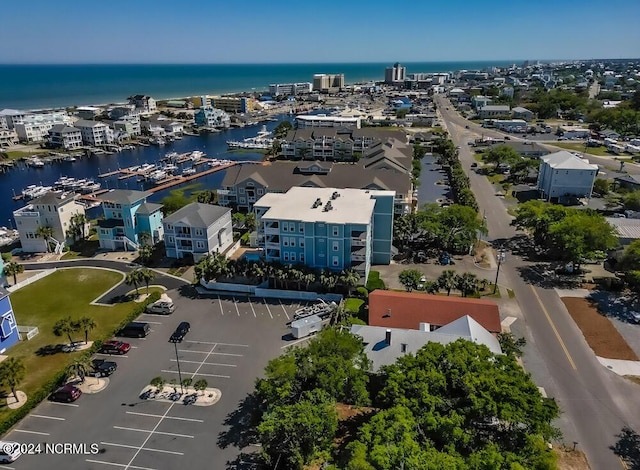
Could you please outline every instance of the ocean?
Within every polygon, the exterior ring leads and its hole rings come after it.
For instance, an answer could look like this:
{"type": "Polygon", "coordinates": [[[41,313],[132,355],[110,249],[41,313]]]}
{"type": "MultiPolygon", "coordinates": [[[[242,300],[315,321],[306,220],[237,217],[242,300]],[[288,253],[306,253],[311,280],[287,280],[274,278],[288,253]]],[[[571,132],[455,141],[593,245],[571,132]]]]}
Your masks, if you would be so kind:
{"type": "MultiPolygon", "coordinates": [[[[125,102],[128,96],[136,94],[146,94],[159,99],[248,91],[266,91],[272,83],[311,82],[315,73],[344,73],[346,83],[352,83],[384,79],[385,68],[393,65],[389,63],[339,63],[311,64],[246,64],[132,65],[0,65],[0,109],[9,108],[27,110],[125,102]]],[[[446,72],[460,70],[482,70],[492,66],[503,66],[513,64],[517,61],[497,61],[489,62],[477,61],[473,62],[442,62],[404,63],[408,73],[446,72]]]]}

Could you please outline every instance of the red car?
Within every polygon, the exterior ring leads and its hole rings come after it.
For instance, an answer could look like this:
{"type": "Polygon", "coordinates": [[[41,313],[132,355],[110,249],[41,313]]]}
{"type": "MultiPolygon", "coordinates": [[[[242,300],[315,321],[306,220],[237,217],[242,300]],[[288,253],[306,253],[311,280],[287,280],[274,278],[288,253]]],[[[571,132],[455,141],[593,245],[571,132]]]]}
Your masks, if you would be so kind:
{"type": "Polygon", "coordinates": [[[77,400],[82,394],[81,390],[76,387],[72,385],[67,384],[59,388],[51,394],[50,398],[52,401],[63,402],[72,402],[77,400]]]}
{"type": "Polygon", "coordinates": [[[129,351],[131,347],[129,343],[124,342],[115,340],[105,341],[99,351],[104,354],[114,354],[121,355],[125,354],[129,351]]]}

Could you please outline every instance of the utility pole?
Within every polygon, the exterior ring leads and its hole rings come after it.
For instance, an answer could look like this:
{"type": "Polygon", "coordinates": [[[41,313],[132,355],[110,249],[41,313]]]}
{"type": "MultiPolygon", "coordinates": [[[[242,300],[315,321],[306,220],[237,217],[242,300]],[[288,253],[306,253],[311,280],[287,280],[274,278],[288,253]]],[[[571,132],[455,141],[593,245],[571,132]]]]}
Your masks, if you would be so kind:
{"type": "Polygon", "coordinates": [[[176,359],[180,384],[181,394],[184,394],[183,384],[180,366],[177,347],[177,344],[182,342],[183,341],[173,337],[168,341],[174,344],[176,359]]]}
{"type": "Polygon", "coordinates": [[[493,294],[496,294],[498,286],[498,280],[501,264],[506,259],[506,255],[505,250],[501,248],[498,253],[498,258],[497,256],[498,262],[496,276],[494,286],[493,294]]]}

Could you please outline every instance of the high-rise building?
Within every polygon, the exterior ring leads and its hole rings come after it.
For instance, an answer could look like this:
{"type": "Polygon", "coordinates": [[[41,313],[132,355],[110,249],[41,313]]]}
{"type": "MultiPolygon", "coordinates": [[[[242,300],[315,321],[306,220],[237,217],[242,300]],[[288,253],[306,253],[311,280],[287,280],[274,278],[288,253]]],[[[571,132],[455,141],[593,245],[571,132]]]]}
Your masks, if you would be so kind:
{"type": "Polygon", "coordinates": [[[399,63],[396,63],[391,67],[386,68],[385,73],[385,83],[392,84],[400,82],[404,82],[406,75],[406,68],[399,63]]]}
{"type": "Polygon", "coordinates": [[[335,90],[339,90],[345,87],[345,81],[344,74],[315,74],[313,78],[313,91],[323,91],[325,92],[335,90]]]}

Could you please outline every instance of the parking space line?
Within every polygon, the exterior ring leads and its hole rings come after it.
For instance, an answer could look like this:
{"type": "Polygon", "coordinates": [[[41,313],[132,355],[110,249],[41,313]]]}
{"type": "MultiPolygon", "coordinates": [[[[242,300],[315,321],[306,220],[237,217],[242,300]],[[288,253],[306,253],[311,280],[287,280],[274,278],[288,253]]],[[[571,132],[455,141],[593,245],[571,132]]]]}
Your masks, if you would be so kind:
{"type": "Polygon", "coordinates": [[[249,297],[247,298],[250,306],[255,318],[257,318],[257,316],[253,306],[250,298],[249,297]]]}
{"type": "MultiPolygon", "coordinates": [[[[85,459],[86,462],[90,463],[94,463],[114,466],[121,467],[125,467],[130,469],[139,470],[157,470],[152,468],[147,467],[143,467],[131,465],[122,464],[118,463],[104,461],[89,459],[85,459]]],[[[3,469],[6,468],[8,469],[10,467],[3,467],[3,469]]]]}
{"type": "MultiPolygon", "coordinates": [[[[216,366],[229,367],[236,367],[238,366],[234,364],[214,363],[197,361],[181,360],[179,361],[182,363],[194,363],[199,364],[216,366]]],[[[177,362],[177,360],[175,359],[170,359],[171,362],[177,362]]]]}
{"type": "Polygon", "coordinates": [[[14,432],[26,433],[33,434],[48,436],[50,435],[49,433],[34,431],[18,429],[15,429],[14,432]]]}
{"type": "Polygon", "coordinates": [[[145,323],[156,325],[160,325],[164,324],[162,322],[152,321],[145,320],[145,323]]]}
{"type": "Polygon", "coordinates": [[[266,298],[263,298],[264,305],[265,305],[268,311],[271,318],[273,319],[273,316],[266,301],[266,298]]]}
{"type": "Polygon", "coordinates": [[[235,297],[232,297],[235,308],[237,312],[237,315],[240,316],[239,310],[236,299],[235,297]]]}
{"type": "Polygon", "coordinates": [[[141,429],[125,427],[117,426],[113,426],[114,429],[124,430],[137,432],[154,433],[152,434],[166,435],[175,437],[194,438],[194,436],[190,435],[174,433],[155,431],[153,432],[150,430],[141,429]]]}
{"type": "Polygon", "coordinates": [[[222,305],[220,296],[218,294],[217,299],[218,297],[219,307],[221,311],[221,313],[224,317],[224,311],[222,305]]]}
{"type": "MultiPolygon", "coordinates": [[[[192,374],[192,378],[196,376],[196,375],[201,376],[220,378],[224,378],[229,379],[230,377],[231,376],[213,374],[203,373],[191,373],[183,371],[182,370],[182,374],[185,375],[192,374]]],[[[161,370],[161,372],[165,373],[178,374],[178,372],[177,371],[167,370],[161,370]]]]}
{"type": "Polygon", "coordinates": [[[305,337],[307,338],[302,338],[296,341],[294,341],[283,346],[280,348],[282,349],[298,344],[304,341],[306,341],[310,339],[309,337],[305,337]]]}
{"type": "Polygon", "coordinates": [[[241,354],[227,353],[217,353],[206,351],[200,351],[188,350],[178,349],[179,352],[184,352],[202,354],[220,355],[227,356],[239,357],[243,357],[245,356],[241,354]]]}
{"type": "Polygon", "coordinates": [[[128,358],[128,355],[115,355],[103,353],[95,353],[95,355],[100,356],[114,357],[121,358],[128,358]]]}
{"type": "Polygon", "coordinates": [[[51,404],[53,404],[61,406],[78,407],[79,407],[79,405],[71,403],[67,403],[57,402],[52,401],[51,404]]]}
{"type": "Polygon", "coordinates": [[[279,299],[279,302],[281,307],[287,318],[288,321],[290,319],[286,310],[283,304],[282,303],[281,299],[279,299]]]}
{"type": "MultiPolygon", "coordinates": [[[[140,451],[143,450],[153,452],[163,453],[177,455],[184,455],[184,453],[180,452],[171,451],[160,449],[140,447],[130,445],[107,442],[100,441],[102,445],[134,449],[138,449],[138,450],[132,459],[132,462],[136,458],[140,451]]],[[[129,464],[124,468],[132,468],[129,464]]],[[[151,433],[147,440],[151,437],[151,433]]]]}
{"type": "Polygon", "coordinates": [[[216,342],[196,341],[194,340],[185,340],[184,343],[192,343],[196,344],[215,345],[225,346],[240,347],[249,347],[249,345],[241,344],[226,343],[216,342]]]}
{"type": "MultiPolygon", "coordinates": [[[[170,419],[186,421],[193,422],[199,422],[203,424],[204,420],[198,419],[179,417],[171,416],[165,416],[164,419],[170,419]]],[[[151,417],[160,418],[163,416],[161,415],[144,413],[127,411],[126,414],[136,415],[140,416],[151,417]]]]}
{"type": "Polygon", "coordinates": [[[63,421],[67,419],[65,418],[50,416],[35,414],[30,414],[26,416],[28,416],[36,418],[48,419],[53,420],[58,420],[63,421]]]}

